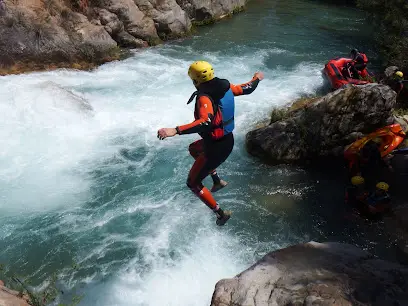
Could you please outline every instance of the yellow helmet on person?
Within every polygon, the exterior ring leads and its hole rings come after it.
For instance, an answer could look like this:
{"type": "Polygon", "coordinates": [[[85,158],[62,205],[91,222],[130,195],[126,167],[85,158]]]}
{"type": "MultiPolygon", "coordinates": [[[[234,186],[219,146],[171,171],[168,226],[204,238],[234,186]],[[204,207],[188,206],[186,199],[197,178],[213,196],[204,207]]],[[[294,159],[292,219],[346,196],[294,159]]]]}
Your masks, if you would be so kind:
{"type": "Polygon", "coordinates": [[[395,71],[395,76],[402,79],[403,77],[403,72],[399,71],[397,71],[396,73],[395,71]]]}
{"type": "Polygon", "coordinates": [[[389,185],[387,183],[383,182],[379,182],[378,184],[377,182],[376,188],[384,191],[388,191],[389,189],[389,185]]]}
{"type": "Polygon", "coordinates": [[[355,176],[351,178],[351,182],[353,186],[354,185],[355,186],[364,184],[365,181],[363,177],[359,176],[355,176]]]}
{"type": "Polygon", "coordinates": [[[198,85],[211,80],[214,79],[214,70],[212,66],[208,62],[204,61],[196,61],[190,65],[188,72],[189,77],[192,79],[195,85],[198,85]]]}
{"type": "Polygon", "coordinates": [[[381,137],[374,137],[372,140],[373,142],[377,144],[381,144],[383,140],[382,139],[381,137]]]}

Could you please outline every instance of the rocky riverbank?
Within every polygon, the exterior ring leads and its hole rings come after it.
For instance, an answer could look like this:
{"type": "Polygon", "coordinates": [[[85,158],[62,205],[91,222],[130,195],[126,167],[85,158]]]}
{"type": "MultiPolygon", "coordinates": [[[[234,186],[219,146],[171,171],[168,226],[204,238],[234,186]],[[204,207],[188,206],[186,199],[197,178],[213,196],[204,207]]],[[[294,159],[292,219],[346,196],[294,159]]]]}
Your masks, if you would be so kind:
{"type": "Polygon", "coordinates": [[[25,296],[21,296],[19,292],[12,290],[11,290],[3,285],[5,284],[0,280],[0,305],[3,306],[29,306],[30,304],[28,303],[29,299],[25,296]]]}
{"type": "Polygon", "coordinates": [[[192,0],[155,0],[151,1],[141,0],[73,0],[69,1],[55,0],[36,0],[18,1],[4,0],[0,8],[0,75],[42,69],[50,69],[60,67],[87,68],[120,58],[122,54],[119,47],[128,48],[142,48],[158,44],[166,40],[185,36],[191,32],[194,25],[206,24],[241,10],[245,4],[246,0],[214,0],[210,1],[192,0]]]}
{"type": "Polygon", "coordinates": [[[247,150],[253,155],[274,163],[304,163],[326,157],[341,158],[345,147],[353,142],[358,138],[379,128],[393,123],[395,119],[392,111],[396,103],[396,94],[388,85],[372,84],[361,86],[350,85],[319,98],[306,99],[306,101],[296,103],[289,108],[280,112],[279,118],[273,118],[269,124],[248,133],[246,137],[247,150]]]}
{"type": "Polygon", "coordinates": [[[368,253],[350,245],[338,243],[322,243],[310,242],[275,251],[268,254],[248,269],[231,279],[220,280],[216,285],[212,299],[211,306],[246,305],[341,305],[376,305],[380,306],[393,305],[406,305],[408,301],[408,268],[397,264],[378,259],[368,253]]]}

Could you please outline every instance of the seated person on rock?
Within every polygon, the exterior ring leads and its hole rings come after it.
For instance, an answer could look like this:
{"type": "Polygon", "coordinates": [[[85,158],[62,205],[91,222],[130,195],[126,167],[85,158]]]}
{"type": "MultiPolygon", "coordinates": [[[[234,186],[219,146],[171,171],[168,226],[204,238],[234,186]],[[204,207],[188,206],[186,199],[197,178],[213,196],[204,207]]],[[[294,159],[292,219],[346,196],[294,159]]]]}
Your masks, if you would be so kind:
{"type": "Polygon", "coordinates": [[[365,144],[361,150],[358,158],[357,165],[357,173],[358,173],[365,178],[366,186],[369,190],[374,188],[374,184],[379,181],[384,174],[386,169],[390,169],[390,165],[382,158],[380,150],[380,146],[382,141],[380,137],[376,137],[365,144]]]}
{"type": "Polygon", "coordinates": [[[376,190],[368,196],[365,202],[366,202],[369,212],[370,216],[380,216],[381,214],[386,212],[390,210],[391,204],[391,198],[389,194],[388,195],[389,185],[384,182],[380,182],[376,184],[376,190]]]}
{"type": "Polygon", "coordinates": [[[346,193],[345,198],[346,204],[347,204],[354,209],[357,209],[360,213],[364,211],[365,207],[364,202],[368,196],[368,192],[366,190],[364,185],[365,181],[363,177],[359,176],[355,176],[351,178],[351,183],[352,185],[346,188],[346,193]]]}
{"type": "Polygon", "coordinates": [[[400,71],[396,71],[393,76],[393,78],[389,81],[388,85],[399,95],[402,90],[404,87],[404,82],[408,82],[408,81],[404,81],[404,76],[402,72],[400,71]]]}

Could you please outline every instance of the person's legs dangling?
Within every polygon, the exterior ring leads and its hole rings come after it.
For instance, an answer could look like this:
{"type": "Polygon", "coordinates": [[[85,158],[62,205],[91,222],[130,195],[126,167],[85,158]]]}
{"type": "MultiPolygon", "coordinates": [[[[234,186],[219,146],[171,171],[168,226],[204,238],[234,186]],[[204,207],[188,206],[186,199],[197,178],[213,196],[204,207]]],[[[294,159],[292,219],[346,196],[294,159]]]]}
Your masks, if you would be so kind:
{"type": "Polygon", "coordinates": [[[224,225],[226,221],[230,218],[231,212],[222,210],[217,203],[211,193],[201,182],[220,165],[225,161],[232,151],[234,140],[232,135],[220,142],[213,144],[210,148],[206,147],[206,152],[202,151],[197,157],[189,173],[187,181],[187,185],[200,200],[216,213],[217,217],[217,225],[224,225]]]}
{"type": "MultiPolygon", "coordinates": [[[[205,140],[201,139],[194,142],[189,145],[189,152],[192,157],[196,160],[200,155],[204,153],[204,141],[205,140]]],[[[216,192],[226,186],[228,183],[220,178],[215,168],[210,173],[211,177],[213,181],[213,185],[211,189],[211,192],[216,192]]]]}

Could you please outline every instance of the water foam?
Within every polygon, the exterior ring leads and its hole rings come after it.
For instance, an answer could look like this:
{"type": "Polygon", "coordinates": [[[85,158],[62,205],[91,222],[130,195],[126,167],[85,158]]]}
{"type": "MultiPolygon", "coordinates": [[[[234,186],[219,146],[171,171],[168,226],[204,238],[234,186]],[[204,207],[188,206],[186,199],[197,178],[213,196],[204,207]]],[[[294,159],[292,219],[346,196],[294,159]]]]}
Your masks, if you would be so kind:
{"type": "MultiPolygon", "coordinates": [[[[70,282],[98,282],[93,266],[96,260],[109,281],[109,287],[97,293],[100,297],[85,297],[84,304],[94,304],[94,299],[98,299],[98,305],[208,305],[216,281],[225,277],[232,277],[252,261],[255,250],[243,248],[240,239],[226,229],[219,232],[214,223],[214,217],[184,186],[185,177],[192,162],[186,150],[189,143],[197,138],[193,135],[178,137],[161,142],[156,139],[156,130],[161,127],[171,127],[192,121],[193,104],[186,106],[186,101],[194,89],[185,73],[192,55],[188,49],[182,58],[171,56],[171,45],[142,52],[129,59],[104,65],[93,72],[60,71],[1,78],[0,94],[5,100],[0,106],[0,137],[2,144],[1,163],[2,212],[40,209],[47,212],[61,207],[77,210],[62,215],[58,222],[69,237],[96,235],[94,239],[75,238],[84,243],[77,251],[82,272],[70,282]],[[107,263],[98,261],[115,253],[111,240],[133,247],[133,259],[123,261],[120,269],[112,271],[113,259],[107,263]],[[117,235],[111,225],[125,219],[127,223],[141,221],[133,234],[117,235]],[[132,180],[137,180],[137,186],[131,184],[132,180]]],[[[239,140],[254,122],[266,118],[272,106],[283,105],[304,94],[314,93],[322,83],[319,64],[303,63],[288,71],[279,66],[269,67],[264,65],[271,53],[284,53],[284,50],[265,51],[237,56],[204,54],[204,58],[212,61],[218,75],[236,83],[248,82],[256,70],[264,70],[266,78],[252,95],[237,98],[236,135],[239,140]]],[[[225,200],[234,201],[235,195],[227,193],[225,200]]],[[[248,205],[237,200],[237,205],[248,205]]]]}

